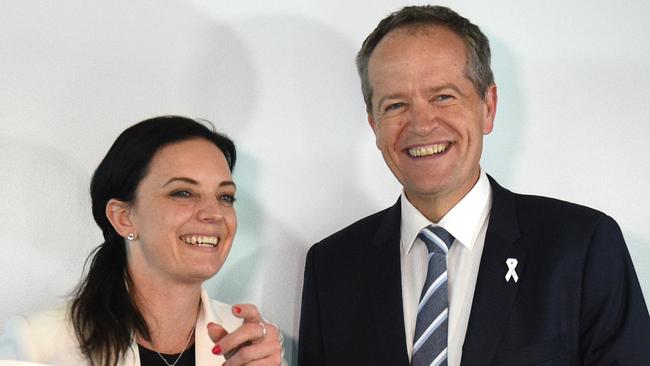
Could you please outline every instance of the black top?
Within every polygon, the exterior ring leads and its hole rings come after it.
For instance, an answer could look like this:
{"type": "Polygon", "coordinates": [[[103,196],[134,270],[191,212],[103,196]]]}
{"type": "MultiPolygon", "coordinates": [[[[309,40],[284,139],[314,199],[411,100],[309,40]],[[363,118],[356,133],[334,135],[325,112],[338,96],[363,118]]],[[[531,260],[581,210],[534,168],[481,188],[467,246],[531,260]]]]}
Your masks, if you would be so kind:
{"type": "MultiPolygon", "coordinates": [[[[167,366],[156,352],[138,344],[139,353],[141,366],[167,366]]],[[[184,351],[176,366],[195,366],[195,347],[193,343],[191,346],[184,351]]],[[[167,361],[171,365],[176,361],[180,353],[176,354],[170,354],[160,353],[167,361]]]]}

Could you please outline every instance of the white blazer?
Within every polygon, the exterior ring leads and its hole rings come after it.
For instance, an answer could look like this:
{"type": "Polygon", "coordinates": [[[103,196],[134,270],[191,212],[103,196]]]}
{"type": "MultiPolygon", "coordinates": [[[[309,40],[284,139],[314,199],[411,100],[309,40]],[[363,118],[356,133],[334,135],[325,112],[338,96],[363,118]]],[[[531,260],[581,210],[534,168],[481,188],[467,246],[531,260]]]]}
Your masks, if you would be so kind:
{"type": "MultiPolygon", "coordinates": [[[[29,316],[14,317],[6,325],[4,332],[0,338],[0,360],[18,360],[34,362],[57,366],[86,365],[90,364],[80,352],[72,324],[69,317],[69,306],[62,307],[42,312],[29,316]]],[[[195,335],[195,346],[196,366],[214,366],[225,362],[224,356],[216,356],[211,351],[214,345],[207,333],[207,324],[211,321],[222,326],[230,333],[236,329],[242,324],[242,320],[232,315],[230,306],[209,298],[204,289],[201,295],[201,310],[197,319],[195,335]]],[[[124,366],[140,366],[140,362],[137,344],[135,340],[119,365],[124,366]]]]}

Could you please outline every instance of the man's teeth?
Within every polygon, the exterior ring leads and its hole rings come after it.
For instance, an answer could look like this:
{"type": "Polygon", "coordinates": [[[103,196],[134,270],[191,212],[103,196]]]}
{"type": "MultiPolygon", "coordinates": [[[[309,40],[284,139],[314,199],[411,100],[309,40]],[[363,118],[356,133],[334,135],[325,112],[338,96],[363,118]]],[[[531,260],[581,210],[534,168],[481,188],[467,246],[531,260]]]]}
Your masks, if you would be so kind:
{"type": "Polygon", "coordinates": [[[437,144],[433,145],[416,147],[409,149],[408,152],[411,156],[415,157],[419,157],[428,156],[444,152],[447,148],[447,144],[437,144]]]}
{"type": "Polygon", "coordinates": [[[181,237],[181,240],[188,244],[203,247],[215,247],[218,243],[220,238],[213,236],[199,236],[193,235],[191,236],[187,236],[181,237]]]}

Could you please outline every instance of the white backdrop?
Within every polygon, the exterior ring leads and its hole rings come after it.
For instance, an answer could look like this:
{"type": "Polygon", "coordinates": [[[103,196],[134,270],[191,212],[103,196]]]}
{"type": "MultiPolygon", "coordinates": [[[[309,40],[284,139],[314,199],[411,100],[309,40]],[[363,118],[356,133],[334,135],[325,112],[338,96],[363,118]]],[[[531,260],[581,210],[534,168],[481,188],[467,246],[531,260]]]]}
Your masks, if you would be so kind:
{"type": "MultiPolygon", "coordinates": [[[[353,58],[362,41],[382,17],[406,4],[400,1],[378,0],[365,2],[284,0],[270,2],[122,0],[104,1],[1,0],[0,7],[0,271],[0,323],[13,314],[30,312],[60,303],[78,281],[85,257],[102,239],[91,218],[88,188],[90,175],[120,131],[137,121],[160,114],[178,114],[209,119],[236,141],[240,156],[235,176],[240,192],[237,206],[240,228],[226,266],[206,285],[213,296],[228,302],[254,302],[286,332],[288,357],[295,356],[304,255],[311,244],[359,218],[392,204],[401,190],[381,159],[367,123],[353,58]]],[[[443,1],[479,25],[491,39],[494,68],[500,95],[495,130],[487,139],[482,166],[505,186],[515,191],[553,196],[598,208],[616,217],[624,232],[645,293],[650,295],[650,199],[650,163],[646,141],[650,134],[650,27],[650,2],[642,0],[620,2],[551,0],[543,2],[497,1],[485,2],[443,1]]]]}

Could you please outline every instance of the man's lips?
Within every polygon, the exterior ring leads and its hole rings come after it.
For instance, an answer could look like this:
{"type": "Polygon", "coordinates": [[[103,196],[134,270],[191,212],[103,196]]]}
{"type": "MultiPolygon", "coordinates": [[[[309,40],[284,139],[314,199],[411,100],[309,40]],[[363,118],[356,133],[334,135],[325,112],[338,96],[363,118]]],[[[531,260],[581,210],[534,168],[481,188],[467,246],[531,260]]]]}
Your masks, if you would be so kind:
{"type": "Polygon", "coordinates": [[[425,145],[421,145],[409,148],[406,151],[409,156],[416,158],[424,157],[441,154],[445,152],[450,147],[451,143],[449,141],[444,143],[440,143],[425,145]]]}

